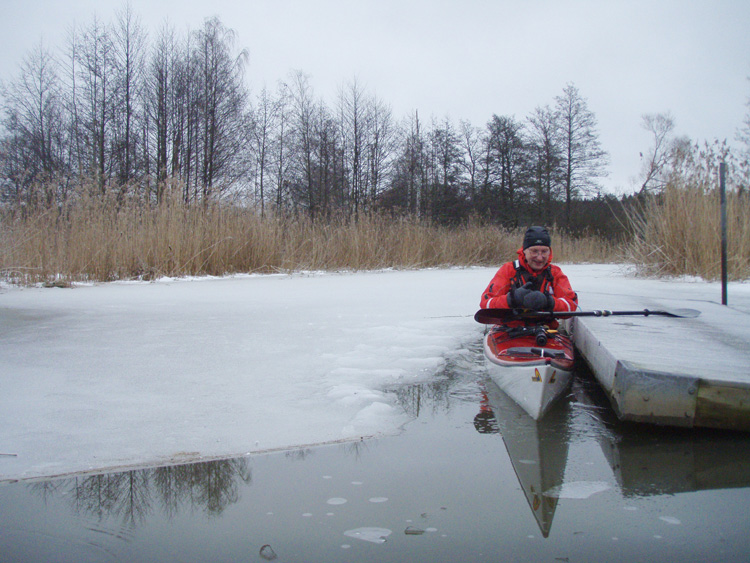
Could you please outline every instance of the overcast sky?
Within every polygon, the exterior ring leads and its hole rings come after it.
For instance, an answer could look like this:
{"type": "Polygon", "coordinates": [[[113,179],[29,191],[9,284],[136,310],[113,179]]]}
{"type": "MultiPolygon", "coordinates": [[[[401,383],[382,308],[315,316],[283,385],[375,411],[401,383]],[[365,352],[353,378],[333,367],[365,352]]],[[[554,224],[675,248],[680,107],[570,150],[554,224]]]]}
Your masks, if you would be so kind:
{"type": "MultiPolygon", "coordinates": [[[[389,105],[398,119],[418,110],[422,119],[450,117],[456,125],[461,118],[483,127],[493,114],[525,118],[536,106],[552,105],[567,83],[574,83],[597,117],[602,145],[611,155],[610,176],[602,182],[608,192],[629,193],[640,166],[639,152],[647,150],[651,140],[641,125],[642,114],[671,112],[677,123],[677,133],[698,140],[733,139],[746,113],[750,92],[750,1],[746,0],[524,0],[214,0],[203,2],[184,0],[131,0],[131,7],[153,35],[166,20],[179,32],[200,27],[205,18],[216,15],[237,33],[237,47],[249,50],[248,81],[254,94],[267,84],[270,88],[296,68],[310,75],[315,94],[332,105],[339,87],[357,77],[358,82],[389,105]]],[[[0,79],[12,80],[22,59],[40,40],[56,52],[62,48],[68,28],[89,24],[95,15],[105,22],[113,21],[125,0],[0,0],[3,16],[0,20],[0,79]]]]}

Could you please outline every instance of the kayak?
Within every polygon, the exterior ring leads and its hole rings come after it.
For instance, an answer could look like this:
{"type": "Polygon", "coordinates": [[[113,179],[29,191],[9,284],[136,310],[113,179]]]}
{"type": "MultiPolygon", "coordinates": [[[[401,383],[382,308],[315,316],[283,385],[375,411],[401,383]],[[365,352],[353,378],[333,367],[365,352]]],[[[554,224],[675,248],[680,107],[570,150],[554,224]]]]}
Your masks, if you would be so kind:
{"type": "Polygon", "coordinates": [[[497,385],[503,391],[517,403],[535,420],[541,419],[554,403],[562,396],[569,386],[573,376],[574,348],[571,339],[566,335],[542,325],[514,326],[494,325],[484,338],[484,353],[489,376],[497,385]]]}

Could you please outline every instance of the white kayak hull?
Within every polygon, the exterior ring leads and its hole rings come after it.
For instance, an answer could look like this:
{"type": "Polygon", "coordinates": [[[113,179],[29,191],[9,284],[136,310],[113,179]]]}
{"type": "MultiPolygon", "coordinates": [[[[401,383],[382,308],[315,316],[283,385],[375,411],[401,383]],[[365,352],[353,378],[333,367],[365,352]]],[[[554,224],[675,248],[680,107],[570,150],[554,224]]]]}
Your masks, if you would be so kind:
{"type": "Polygon", "coordinates": [[[554,403],[563,396],[570,385],[573,375],[572,359],[564,361],[556,361],[542,355],[536,359],[519,359],[498,354],[497,346],[492,343],[493,333],[489,333],[485,339],[484,348],[486,363],[489,377],[495,382],[497,386],[523,408],[535,420],[541,419],[554,403]]]}
{"type": "Polygon", "coordinates": [[[488,360],[488,368],[489,376],[496,384],[501,389],[525,410],[534,420],[539,420],[549,409],[565,392],[569,386],[572,379],[572,372],[559,369],[548,365],[534,366],[500,366],[488,360]]]}

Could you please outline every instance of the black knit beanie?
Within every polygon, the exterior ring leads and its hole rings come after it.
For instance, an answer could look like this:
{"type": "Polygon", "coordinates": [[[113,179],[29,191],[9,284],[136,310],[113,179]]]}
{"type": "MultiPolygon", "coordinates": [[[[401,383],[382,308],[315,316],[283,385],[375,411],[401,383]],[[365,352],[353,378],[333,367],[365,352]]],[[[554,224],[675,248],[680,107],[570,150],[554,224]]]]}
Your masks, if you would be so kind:
{"type": "Polygon", "coordinates": [[[551,238],[546,228],[539,226],[532,226],[526,231],[523,242],[523,250],[533,246],[544,246],[551,247],[551,238]]]}

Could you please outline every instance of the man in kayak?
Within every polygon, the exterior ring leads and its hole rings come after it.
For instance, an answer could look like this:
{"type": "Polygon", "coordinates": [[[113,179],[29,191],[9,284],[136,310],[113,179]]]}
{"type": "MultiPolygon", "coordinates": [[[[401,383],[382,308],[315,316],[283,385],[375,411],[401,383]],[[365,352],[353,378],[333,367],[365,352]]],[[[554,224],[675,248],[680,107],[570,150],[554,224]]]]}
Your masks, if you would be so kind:
{"type": "Polygon", "coordinates": [[[551,238],[546,228],[538,226],[532,226],[526,231],[521,249],[517,251],[519,259],[503,264],[499,269],[482,295],[479,308],[516,309],[524,309],[561,312],[572,311],[577,308],[577,296],[571,287],[569,280],[559,267],[552,263],[551,238]]]}

